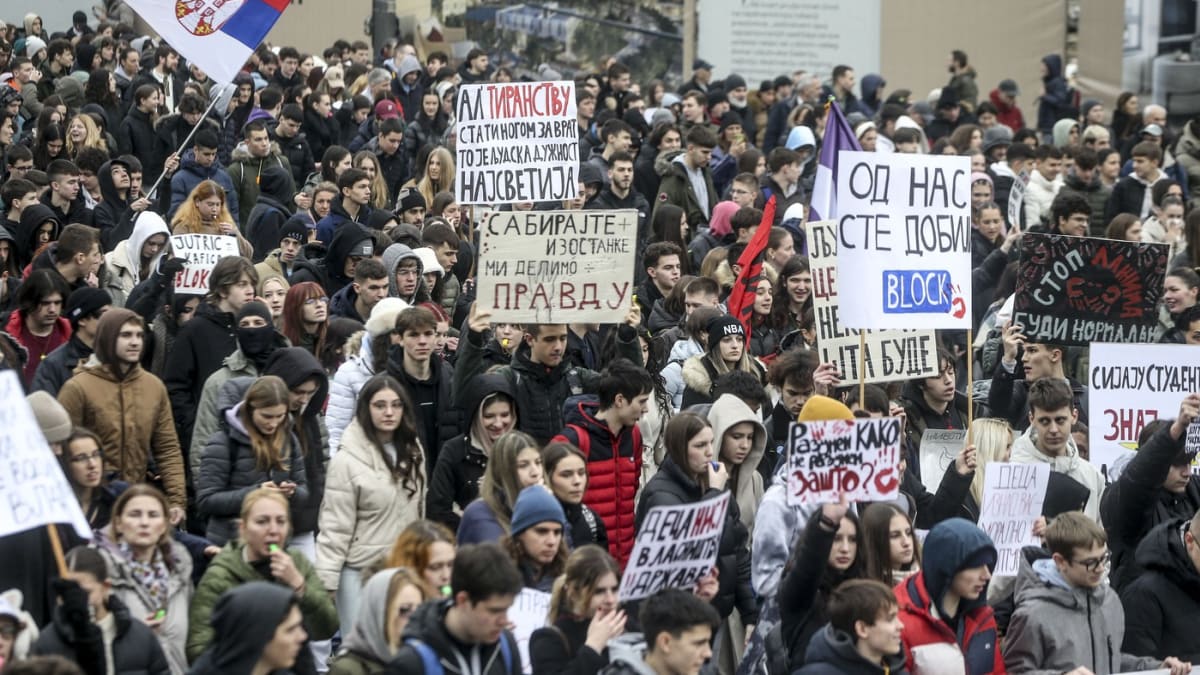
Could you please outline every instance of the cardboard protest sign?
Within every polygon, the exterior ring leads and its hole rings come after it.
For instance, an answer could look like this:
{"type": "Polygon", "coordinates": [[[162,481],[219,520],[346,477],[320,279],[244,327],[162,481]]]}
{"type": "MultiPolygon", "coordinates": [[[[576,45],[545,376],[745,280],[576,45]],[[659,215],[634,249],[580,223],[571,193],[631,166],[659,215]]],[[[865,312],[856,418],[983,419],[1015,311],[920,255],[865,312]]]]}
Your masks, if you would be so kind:
{"type": "Polygon", "coordinates": [[[1012,322],[1021,326],[1028,341],[1064,345],[1088,345],[1094,342],[1152,343],[1158,339],[1157,305],[1162,295],[1164,278],[1167,270],[1169,247],[1164,244],[1150,244],[1039,233],[1026,233],[1022,240],[1012,322]]]}
{"type": "Polygon", "coordinates": [[[813,304],[821,363],[835,363],[844,382],[858,382],[860,365],[864,370],[863,381],[871,383],[937,376],[938,372],[937,344],[935,332],[931,330],[865,330],[865,344],[860,344],[859,331],[844,327],[839,317],[840,309],[836,226],[834,220],[808,223],[807,238],[811,271],[813,304]],[[860,346],[866,350],[860,354],[860,346]]]}
{"type": "Polygon", "coordinates": [[[629,311],[632,299],[638,216],[635,210],[614,211],[513,211],[492,213],[481,227],[477,301],[492,312],[492,321],[520,323],[621,323],[629,311]]]}
{"type": "Polygon", "coordinates": [[[208,293],[210,285],[209,276],[213,268],[221,258],[240,255],[237,238],[229,235],[205,234],[184,234],[171,236],[171,246],[174,256],[186,260],[184,269],[176,275],[174,292],[178,294],[195,294],[202,295],[208,293]]]}
{"type": "Polygon", "coordinates": [[[91,539],[92,531],[75,495],[38,425],[33,413],[25,399],[25,394],[15,370],[0,372],[0,400],[6,402],[0,408],[0,465],[0,537],[42,526],[58,523],[70,524],[80,537],[91,539]]]}
{"type": "Polygon", "coordinates": [[[841,279],[855,279],[855,302],[841,305],[841,320],[846,327],[861,329],[971,329],[971,206],[970,163],[967,157],[840,151],[837,179],[838,210],[838,268],[841,279]]]}
{"type": "Polygon", "coordinates": [[[1142,428],[1156,419],[1173,419],[1177,417],[1182,401],[1189,394],[1200,391],[1200,365],[1195,364],[1198,351],[1195,346],[1172,344],[1127,344],[1095,343],[1090,350],[1088,390],[1089,450],[1091,463],[1106,472],[1123,465],[1134,455],[1142,428]]]}
{"type": "Polygon", "coordinates": [[[898,494],[901,476],[898,471],[901,448],[901,424],[899,418],[860,418],[852,420],[836,420],[813,422],[793,422],[789,428],[787,463],[787,498],[790,506],[837,502],[843,494],[852,502],[890,500],[898,494]]]}
{"type": "Polygon", "coordinates": [[[508,617],[513,625],[512,634],[516,642],[524,665],[523,672],[528,674],[532,672],[532,664],[529,654],[529,641],[534,631],[548,624],[548,617],[552,594],[525,587],[516,596],[513,604],[508,611],[508,617]]]}
{"type": "Polygon", "coordinates": [[[456,159],[455,195],[458,203],[469,204],[557,201],[575,198],[578,194],[578,168],[581,161],[579,146],[575,82],[569,81],[497,83],[464,85],[459,88],[456,105],[456,159]]]}
{"type": "Polygon", "coordinates": [[[946,471],[956,460],[957,456],[964,446],[967,434],[966,430],[957,430],[927,429],[922,433],[919,451],[921,478],[923,484],[930,493],[936,493],[946,471]]]}
{"type": "Polygon", "coordinates": [[[644,598],[662,589],[671,588],[690,589],[702,578],[710,573],[716,561],[730,495],[728,490],[715,498],[685,505],[653,507],[646,515],[638,530],[633,551],[621,580],[619,598],[622,602],[644,598]]]}
{"type": "Polygon", "coordinates": [[[1186,434],[1185,445],[1185,453],[1194,454],[1200,453],[1200,420],[1194,420],[1188,425],[1186,434]]]}
{"type": "Polygon", "coordinates": [[[1010,189],[1009,197],[1007,205],[1007,222],[1009,226],[1022,227],[1022,215],[1025,191],[1027,186],[1028,176],[1027,172],[1022,171],[1014,180],[1010,189]]]}
{"type": "Polygon", "coordinates": [[[1033,534],[1033,524],[1041,516],[1050,474],[1050,465],[1043,463],[1029,464],[992,462],[985,466],[983,500],[980,506],[979,527],[985,531],[992,540],[997,550],[998,558],[993,574],[997,576],[1015,576],[1019,570],[1022,547],[1040,545],[1040,541],[1033,534]]]}

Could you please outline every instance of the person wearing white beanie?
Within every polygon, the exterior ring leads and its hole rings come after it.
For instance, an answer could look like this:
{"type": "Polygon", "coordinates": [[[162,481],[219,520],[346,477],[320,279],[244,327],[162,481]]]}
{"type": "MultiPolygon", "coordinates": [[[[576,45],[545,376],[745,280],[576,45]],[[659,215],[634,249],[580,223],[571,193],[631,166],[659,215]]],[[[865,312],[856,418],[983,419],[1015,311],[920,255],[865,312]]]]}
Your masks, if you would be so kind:
{"type": "Polygon", "coordinates": [[[330,459],[337,453],[342,434],[353,418],[357,397],[363,386],[386,362],[388,348],[393,344],[399,344],[399,337],[394,334],[396,320],[400,313],[411,305],[403,300],[389,297],[378,302],[372,309],[360,339],[353,336],[347,341],[347,358],[330,380],[330,395],[326,415],[326,421],[329,437],[329,453],[330,459]]]}

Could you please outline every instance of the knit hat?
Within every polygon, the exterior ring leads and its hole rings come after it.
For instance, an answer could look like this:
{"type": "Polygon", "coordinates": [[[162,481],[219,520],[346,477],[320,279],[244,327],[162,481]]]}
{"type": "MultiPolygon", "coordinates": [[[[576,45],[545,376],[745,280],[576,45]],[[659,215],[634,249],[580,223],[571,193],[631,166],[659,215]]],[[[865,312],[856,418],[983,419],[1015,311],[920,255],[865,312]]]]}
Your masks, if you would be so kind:
{"type": "Polygon", "coordinates": [[[1001,124],[997,124],[984,131],[983,137],[982,150],[986,154],[995,147],[1012,145],[1013,132],[1008,126],[1001,124]]]}
{"type": "Polygon", "coordinates": [[[25,44],[25,56],[32,59],[37,53],[46,48],[46,42],[39,38],[34,36],[26,37],[25,44]]]}
{"type": "Polygon", "coordinates": [[[801,422],[809,422],[835,420],[853,420],[854,416],[850,409],[840,401],[823,395],[812,395],[802,408],[797,419],[801,422]]]}
{"type": "Polygon", "coordinates": [[[970,181],[972,185],[978,182],[985,182],[994,187],[994,182],[991,176],[985,172],[976,171],[971,173],[970,181]]]}
{"type": "Polygon", "coordinates": [[[436,273],[439,277],[444,275],[444,270],[433,249],[426,247],[421,247],[412,251],[417,256],[422,268],[422,273],[436,273]]]}
{"type": "Polygon", "coordinates": [[[387,333],[395,328],[396,320],[400,312],[409,307],[408,303],[398,298],[388,297],[378,302],[372,309],[365,326],[369,336],[373,338],[387,333]]]}
{"type": "Polygon", "coordinates": [[[727,91],[731,91],[738,88],[747,87],[746,80],[740,75],[735,73],[727,76],[724,81],[724,89],[727,91]]]}
{"type": "Polygon", "coordinates": [[[428,208],[425,198],[420,191],[415,188],[407,188],[400,191],[397,202],[396,213],[402,213],[415,208],[428,208]]]}
{"type": "Polygon", "coordinates": [[[1004,79],[999,84],[997,89],[1006,95],[1012,97],[1020,96],[1020,91],[1019,87],[1015,81],[1011,79],[1004,79]]]}
{"type": "Polygon", "coordinates": [[[46,440],[51,443],[63,443],[70,437],[73,427],[71,420],[66,410],[55,398],[45,391],[37,391],[27,396],[26,399],[46,440]]]}
{"type": "Polygon", "coordinates": [[[724,337],[731,335],[737,335],[745,339],[745,330],[742,324],[735,318],[729,315],[721,315],[711,320],[707,325],[708,341],[708,351],[712,352],[716,350],[719,344],[724,337]]]}
{"type": "Polygon", "coordinates": [[[65,314],[73,329],[77,329],[80,320],[96,312],[103,307],[112,304],[112,299],[108,292],[102,289],[89,287],[82,287],[75,290],[69,295],[65,307],[65,314]]]}
{"type": "Polygon", "coordinates": [[[562,507],[558,500],[544,486],[536,484],[525,488],[519,493],[514,506],[511,522],[511,536],[516,537],[522,532],[540,523],[547,522],[554,522],[566,527],[566,518],[562,507]]]}
{"type": "Polygon", "coordinates": [[[309,229],[302,217],[293,216],[286,221],[281,228],[279,238],[281,242],[284,239],[291,239],[302,244],[307,241],[309,229]]]}
{"type": "Polygon", "coordinates": [[[729,110],[721,117],[720,122],[719,131],[723,133],[729,126],[743,126],[743,120],[740,114],[732,110],[729,110]]]}
{"type": "Polygon", "coordinates": [[[271,312],[267,305],[259,300],[251,300],[243,305],[236,315],[236,319],[239,323],[244,318],[252,316],[257,316],[261,318],[266,322],[268,326],[272,325],[273,319],[271,312]]]}

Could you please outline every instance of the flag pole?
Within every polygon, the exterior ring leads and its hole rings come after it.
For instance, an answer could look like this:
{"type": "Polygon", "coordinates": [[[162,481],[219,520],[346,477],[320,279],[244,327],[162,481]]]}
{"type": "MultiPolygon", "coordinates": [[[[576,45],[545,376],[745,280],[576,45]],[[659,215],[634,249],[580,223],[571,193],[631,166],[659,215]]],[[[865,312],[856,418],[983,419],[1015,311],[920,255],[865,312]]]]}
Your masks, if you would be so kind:
{"type": "MultiPolygon", "coordinates": [[[[178,154],[188,145],[215,105],[220,96],[212,97],[208,106],[179,147],[173,154],[178,154]]],[[[144,196],[148,199],[152,199],[155,192],[167,174],[165,167],[163,171],[144,196]]]]}
{"type": "Polygon", "coordinates": [[[65,577],[68,571],[64,555],[60,538],[55,524],[46,524],[46,529],[60,577],[65,577]]]}
{"type": "Polygon", "coordinates": [[[859,406],[861,410],[868,410],[865,395],[865,361],[866,357],[865,352],[865,330],[859,329],[860,343],[859,356],[857,366],[859,385],[859,406]]]}
{"type": "Polygon", "coordinates": [[[968,400],[967,435],[967,444],[972,445],[972,430],[974,410],[973,403],[973,328],[967,328],[967,395],[968,400]]]}

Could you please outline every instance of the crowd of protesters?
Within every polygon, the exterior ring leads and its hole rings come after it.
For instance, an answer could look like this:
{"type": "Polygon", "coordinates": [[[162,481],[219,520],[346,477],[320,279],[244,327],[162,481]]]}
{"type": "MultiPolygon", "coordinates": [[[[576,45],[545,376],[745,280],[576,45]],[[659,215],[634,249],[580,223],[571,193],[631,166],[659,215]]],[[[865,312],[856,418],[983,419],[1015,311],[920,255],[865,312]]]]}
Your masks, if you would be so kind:
{"type": "MultiPolygon", "coordinates": [[[[1031,231],[1169,244],[1160,333],[1164,342],[1200,344],[1200,118],[1169,125],[1167,110],[1122,93],[1113,109],[1080,97],[1057,54],[1042,59],[1040,91],[1023,93],[1007,72],[982,80],[963,51],[948,49],[948,84],[925,96],[840,64],[829,73],[793,72],[756,85],[697,58],[682,87],[632,82],[630,67],[615,58],[575,77],[579,135],[578,199],[498,205],[499,210],[636,210],[636,299],[619,325],[500,323],[475,295],[479,217],[455,199],[455,101],[460,84],[513,81],[514,70],[479,47],[460,60],[392,41],[382,50],[339,39],[319,55],[264,43],[230,84],[218,84],[160,39],[137,34],[129,7],[109,1],[98,24],[77,11],[71,26],[44,26],[36,13],[0,26],[0,369],[13,370],[94,536],[51,525],[66,555],[60,572],[47,528],[0,537],[0,673],[365,673],[495,675],[874,673],[1111,673],[1162,667],[1180,675],[1200,661],[1200,486],[1185,439],[1200,410],[1200,393],[1180,394],[1177,417],[1147,423],[1127,465],[1098,467],[1088,460],[1086,349],[1030,341],[1012,319],[1020,237],[1031,231]],[[935,376],[859,387],[820,359],[804,224],[832,106],[845,115],[864,151],[965,155],[971,161],[975,345],[956,332],[940,332],[935,376]],[[887,416],[904,424],[900,493],[894,501],[791,507],[785,492],[789,424],[887,416]],[[729,492],[714,568],[694,585],[622,604],[617,591],[649,509],[697,503],[729,492]],[[979,526],[985,466],[1008,461],[1051,466],[1050,490],[1016,577],[994,577],[998,549],[979,526]],[[227,235],[238,252],[215,263],[200,294],[176,292],[185,265],[169,241],[177,234],[227,235]],[[970,439],[941,476],[922,476],[919,449],[926,430],[969,429],[970,439]],[[509,628],[509,607],[526,588],[551,594],[550,614],[522,652],[509,628]],[[746,249],[760,226],[771,228],[745,322],[727,311],[746,249]],[[1007,208],[1015,181],[1027,182],[1021,210],[1007,208]]],[[[840,297],[854,298],[856,279],[840,279],[840,297]]]]}

